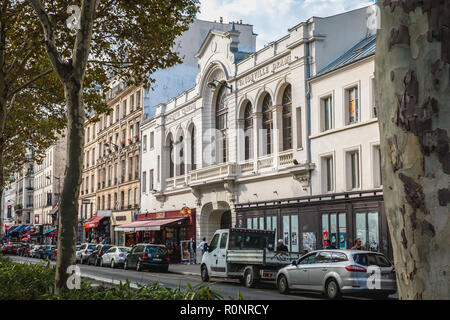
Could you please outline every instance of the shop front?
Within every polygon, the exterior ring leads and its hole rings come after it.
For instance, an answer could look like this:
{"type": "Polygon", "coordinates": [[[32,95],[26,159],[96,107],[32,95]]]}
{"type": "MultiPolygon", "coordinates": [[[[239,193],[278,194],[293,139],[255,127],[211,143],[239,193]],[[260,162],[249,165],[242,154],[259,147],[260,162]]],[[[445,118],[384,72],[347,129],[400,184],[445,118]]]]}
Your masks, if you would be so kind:
{"type": "Polygon", "coordinates": [[[136,216],[136,221],[128,224],[124,224],[115,228],[115,232],[124,232],[125,236],[125,245],[130,247],[138,243],[145,243],[164,244],[168,249],[171,261],[174,262],[181,262],[188,259],[182,249],[182,244],[193,238],[195,241],[195,226],[196,220],[195,213],[195,209],[184,208],[179,211],[140,214],[136,216]]]}
{"type": "Polygon", "coordinates": [[[87,242],[100,243],[105,241],[105,243],[111,243],[110,230],[110,221],[109,217],[103,216],[96,216],[87,221],[84,225],[85,234],[85,238],[87,242]]]}
{"type": "Polygon", "coordinates": [[[256,229],[276,230],[277,239],[282,239],[291,252],[305,253],[309,251],[326,248],[328,239],[332,248],[351,249],[356,238],[360,238],[364,247],[368,250],[381,252],[392,259],[392,247],[384,209],[382,191],[354,192],[330,195],[325,195],[282,200],[260,203],[236,205],[238,226],[256,229]]]}
{"type": "Polygon", "coordinates": [[[126,244],[126,233],[123,231],[116,231],[115,228],[118,227],[131,223],[133,220],[133,211],[118,211],[112,213],[111,222],[111,233],[113,236],[112,243],[116,244],[114,245],[125,246],[126,244]]]}

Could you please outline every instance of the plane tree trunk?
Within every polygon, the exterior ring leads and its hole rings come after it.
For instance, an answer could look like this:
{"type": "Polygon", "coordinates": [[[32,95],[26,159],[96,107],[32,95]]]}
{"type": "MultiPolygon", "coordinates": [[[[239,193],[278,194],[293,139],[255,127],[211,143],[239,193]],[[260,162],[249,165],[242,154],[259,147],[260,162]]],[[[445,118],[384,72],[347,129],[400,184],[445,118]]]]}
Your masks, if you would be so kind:
{"type": "Polygon", "coordinates": [[[376,95],[380,128],[384,201],[392,241],[399,295],[399,299],[449,299],[449,284],[450,239],[449,208],[450,197],[449,184],[450,162],[449,144],[450,104],[449,76],[450,72],[450,1],[402,1],[384,0],[378,2],[381,14],[381,25],[378,31],[375,63],[376,95]]]}

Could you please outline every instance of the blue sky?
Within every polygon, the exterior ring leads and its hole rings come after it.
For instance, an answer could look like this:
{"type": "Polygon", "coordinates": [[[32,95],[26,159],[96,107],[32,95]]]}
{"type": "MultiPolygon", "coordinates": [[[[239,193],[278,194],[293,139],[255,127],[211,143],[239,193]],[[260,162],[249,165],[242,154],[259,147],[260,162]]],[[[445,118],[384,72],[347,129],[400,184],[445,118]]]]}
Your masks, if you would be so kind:
{"type": "Polygon", "coordinates": [[[289,28],[313,16],[320,16],[325,17],[369,5],[375,2],[374,0],[200,0],[201,4],[200,8],[201,12],[197,17],[202,20],[219,21],[220,17],[223,17],[225,23],[242,20],[245,23],[254,25],[254,32],[258,34],[257,41],[257,50],[261,49],[265,44],[278,39],[287,34],[289,28]]]}

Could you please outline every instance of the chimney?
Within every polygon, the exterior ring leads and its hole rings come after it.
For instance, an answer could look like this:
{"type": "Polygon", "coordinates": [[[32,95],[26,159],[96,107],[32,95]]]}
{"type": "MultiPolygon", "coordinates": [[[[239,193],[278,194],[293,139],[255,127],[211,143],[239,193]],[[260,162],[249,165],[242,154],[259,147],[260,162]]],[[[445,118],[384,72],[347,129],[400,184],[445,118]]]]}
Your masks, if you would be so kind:
{"type": "Polygon", "coordinates": [[[223,23],[223,17],[220,17],[220,23],[223,23]]]}

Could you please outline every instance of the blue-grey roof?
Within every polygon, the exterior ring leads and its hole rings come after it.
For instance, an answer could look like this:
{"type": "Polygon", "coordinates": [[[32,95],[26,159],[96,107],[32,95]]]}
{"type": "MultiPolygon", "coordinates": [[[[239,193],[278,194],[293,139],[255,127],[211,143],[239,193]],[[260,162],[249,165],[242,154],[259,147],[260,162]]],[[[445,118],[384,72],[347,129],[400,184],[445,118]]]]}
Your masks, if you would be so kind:
{"type": "Polygon", "coordinates": [[[371,35],[358,43],[348,51],[331,62],[323,68],[317,72],[317,74],[313,77],[316,77],[332,71],[350,64],[374,54],[376,46],[376,35],[371,35]]]}

